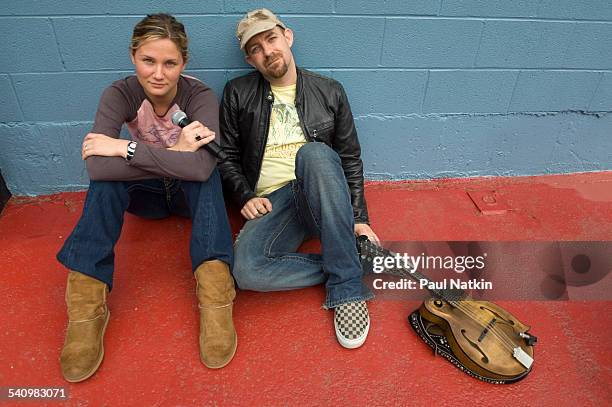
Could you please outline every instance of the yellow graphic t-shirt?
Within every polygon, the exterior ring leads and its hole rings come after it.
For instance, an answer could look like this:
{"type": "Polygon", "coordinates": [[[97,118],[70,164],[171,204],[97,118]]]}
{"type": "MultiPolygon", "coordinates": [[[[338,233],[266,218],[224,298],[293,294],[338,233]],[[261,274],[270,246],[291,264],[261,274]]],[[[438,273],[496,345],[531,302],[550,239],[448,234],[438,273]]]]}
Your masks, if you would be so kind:
{"type": "Polygon", "coordinates": [[[295,159],[298,149],[307,142],[299,123],[299,118],[295,106],[296,84],[283,87],[271,86],[274,97],[274,102],[272,107],[268,137],[263,159],[260,176],[256,188],[256,194],[260,196],[268,194],[282,187],[295,178],[295,159]]]}

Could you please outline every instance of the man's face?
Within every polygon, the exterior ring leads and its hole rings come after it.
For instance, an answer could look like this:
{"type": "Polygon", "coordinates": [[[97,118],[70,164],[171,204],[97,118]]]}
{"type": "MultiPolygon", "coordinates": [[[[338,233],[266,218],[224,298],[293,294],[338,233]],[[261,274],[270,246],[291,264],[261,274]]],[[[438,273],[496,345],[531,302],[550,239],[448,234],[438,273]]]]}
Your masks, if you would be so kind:
{"type": "Polygon", "coordinates": [[[261,33],[250,39],[244,48],[246,53],[246,61],[266,77],[276,79],[280,79],[288,72],[289,68],[293,63],[293,56],[291,51],[291,47],[293,42],[293,32],[289,29],[284,30],[280,27],[276,26],[275,28],[261,33]]]}

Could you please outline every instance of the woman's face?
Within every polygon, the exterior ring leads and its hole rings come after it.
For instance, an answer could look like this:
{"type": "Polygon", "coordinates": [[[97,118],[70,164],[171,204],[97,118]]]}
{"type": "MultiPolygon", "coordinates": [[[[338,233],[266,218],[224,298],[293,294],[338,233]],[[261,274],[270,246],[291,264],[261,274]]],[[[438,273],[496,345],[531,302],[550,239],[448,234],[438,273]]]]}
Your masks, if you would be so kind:
{"type": "Polygon", "coordinates": [[[137,78],[148,96],[153,99],[168,97],[172,98],[176,94],[177,84],[179,78],[186,65],[178,48],[170,39],[157,39],[144,42],[131,57],[135,67],[137,78]]]}

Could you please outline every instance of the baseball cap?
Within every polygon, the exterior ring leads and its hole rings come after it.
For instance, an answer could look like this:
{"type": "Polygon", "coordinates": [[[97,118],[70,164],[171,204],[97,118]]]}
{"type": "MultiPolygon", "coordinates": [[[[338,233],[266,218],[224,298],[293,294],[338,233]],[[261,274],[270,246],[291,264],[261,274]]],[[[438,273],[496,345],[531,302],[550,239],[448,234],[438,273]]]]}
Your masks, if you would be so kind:
{"type": "Polygon", "coordinates": [[[286,30],[286,27],[284,23],[279,20],[277,16],[273,14],[270,10],[263,8],[248,12],[238,24],[236,30],[236,35],[240,43],[240,48],[244,49],[248,41],[254,36],[262,32],[272,29],[277,25],[286,30]]]}

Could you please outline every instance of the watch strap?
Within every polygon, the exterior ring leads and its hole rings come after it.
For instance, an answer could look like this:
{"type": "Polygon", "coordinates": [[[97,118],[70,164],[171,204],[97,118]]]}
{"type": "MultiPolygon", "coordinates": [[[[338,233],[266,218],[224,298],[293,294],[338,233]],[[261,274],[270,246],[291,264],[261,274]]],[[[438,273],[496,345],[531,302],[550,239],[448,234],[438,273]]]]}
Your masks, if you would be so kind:
{"type": "Polygon", "coordinates": [[[127,146],[127,151],[126,160],[129,161],[134,157],[135,152],[137,144],[135,141],[130,141],[127,146]]]}

